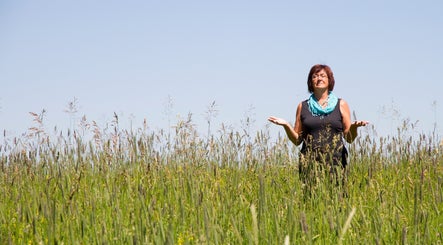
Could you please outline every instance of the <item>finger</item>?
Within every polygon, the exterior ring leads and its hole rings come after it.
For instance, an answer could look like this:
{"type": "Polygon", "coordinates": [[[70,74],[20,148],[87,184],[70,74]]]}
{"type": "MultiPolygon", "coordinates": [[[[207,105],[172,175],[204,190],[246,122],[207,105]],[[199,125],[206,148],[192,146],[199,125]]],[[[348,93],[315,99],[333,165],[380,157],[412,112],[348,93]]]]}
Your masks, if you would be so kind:
{"type": "Polygon", "coordinates": [[[365,126],[369,124],[369,122],[367,121],[358,121],[357,124],[357,126],[365,126]]]}
{"type": "Polygon", "coordinates": [[[367,121],[355,121],[354,124],[358,125],[362,125],[363,126],[369,124],[369,122],[367,121]]]}

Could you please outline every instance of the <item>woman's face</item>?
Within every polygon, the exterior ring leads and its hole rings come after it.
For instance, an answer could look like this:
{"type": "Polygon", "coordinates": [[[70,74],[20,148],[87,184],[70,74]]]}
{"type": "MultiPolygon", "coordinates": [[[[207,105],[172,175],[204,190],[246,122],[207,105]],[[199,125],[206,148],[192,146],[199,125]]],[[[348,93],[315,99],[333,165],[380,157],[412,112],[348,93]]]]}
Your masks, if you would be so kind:
{"type": "Polygon", "coordinates": [[[328,75],[324,69],[323,69],[318,72],[313,74],[312,77],[312,82],[313,88],[314,90],[323,89],[328,89],[329,81],[328,75]]]}

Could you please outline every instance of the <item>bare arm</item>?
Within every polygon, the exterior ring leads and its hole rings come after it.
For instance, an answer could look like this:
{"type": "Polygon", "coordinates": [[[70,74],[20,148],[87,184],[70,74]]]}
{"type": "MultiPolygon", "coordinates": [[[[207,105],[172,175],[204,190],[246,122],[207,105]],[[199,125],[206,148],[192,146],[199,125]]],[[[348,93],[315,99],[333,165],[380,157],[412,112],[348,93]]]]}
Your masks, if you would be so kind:
{"type": "Polygon", "coordinates": [[[351,116],[349,106],[346,101],[345,102],[342,98],[340,101],[340,109],[342,117],[343,123],[343,131],[345,140],[349,143],[351,143],[355,140],[358,135],[358,130],[357,132],[358,127],[365,126],[369,123],[366,121],[356,121],[351,123],[351,116]]]}
{"type": "Polygon", "coordinates": [[[300,137],[302,129],[301,124],[301,120],[300,116],[301,110],[301,103],[300,103],[297,108],[296,117],[296,121],[294,127],[293,127],[285,120],[284,119],[272,116],[268,118],[269,121],[277,125],[283,126],[288,137],[295,145],[299,145],[301,142],[301,137],[300,137]]]}

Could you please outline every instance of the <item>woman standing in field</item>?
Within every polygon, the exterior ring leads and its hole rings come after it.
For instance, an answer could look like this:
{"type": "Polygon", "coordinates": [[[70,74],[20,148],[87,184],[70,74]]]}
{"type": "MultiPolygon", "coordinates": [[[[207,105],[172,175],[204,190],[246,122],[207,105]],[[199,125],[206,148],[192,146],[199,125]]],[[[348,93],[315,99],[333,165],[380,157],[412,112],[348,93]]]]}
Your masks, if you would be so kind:
{"type": "Polygon", "coordinates": [[[299,171],[301,179],[307,184],[316,179],[318,170],[328,171],[333,176],[345,176],[344,173],[347,163],[347,150],[344,144],[344,140],[351,144],[357,136],[357,129],[362,126],[366,126],[369,122],[363,121],[351,122],[350,110],[346,101],[339,98],[332,92],[335,84],[333,73],[329,66],[318,64],[312,67],[309,73],[307,81],[308,91],[312,94],[308,99],[301,102],[297,107],[295,124],[293,128],[285,119],[272,116],[267,119],[274,124],[283,126],[290,140],[296,145],[303,143],[301,151],[299,171]]]}

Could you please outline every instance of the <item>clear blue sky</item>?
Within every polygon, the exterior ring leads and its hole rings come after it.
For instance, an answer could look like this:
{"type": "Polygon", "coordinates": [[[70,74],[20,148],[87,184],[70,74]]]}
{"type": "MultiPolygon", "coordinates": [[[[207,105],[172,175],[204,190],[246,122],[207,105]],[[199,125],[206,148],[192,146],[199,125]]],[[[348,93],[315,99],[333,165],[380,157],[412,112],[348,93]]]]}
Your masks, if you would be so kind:
{"type": "MultiPolygon", "coordinates": [[[[0,128],[10,135],[23,133],[34,124],[29,113],[46,110],[46,127],[69,127],[71,120],[65,110],[69,102],[77,97],[79,110],[76,117],[86,116],[89,121],[95,120],[102,125],[111,121],[114,111],[119,115],[122,126],[141,127],[144,118],[152,129],[168,128],[168,118],[175,122],[178,114],[182,119],[191,111],[195,125],[205,129],[205,110],[215,100],[219,112],[212,125],[216,130],[221,122],[239,128],[247,115],[255,120],[253,126],[258,129],[264,128],[270,114],[294,121],[296,105],[309,96],[306,84],[307,73],[313,64],[322,63],[330,65],[336,77],[335,93],[346,100],[359,119],[369,120],[381,134],[388,132],[401,120],[408,118],[413,122],[419,120],[417,131],[430,132],[436,121],[440,134],[443,129],[443,100],[441,95],[443,88],[443,0],[406,1],[402,0],[334,1],[263,1],[259,0],[189,1],[60,1],[0,0],[0,128]],[[172,107],[168,107],[168,98],[172,98],[172,107]]],[[[272,125],[271,132],[283,131],[272,125]]]]}

